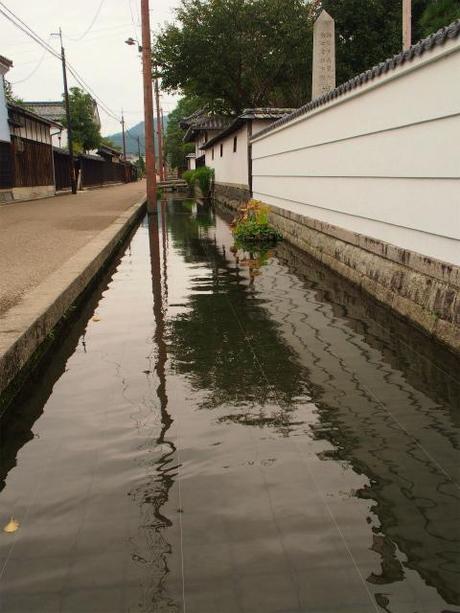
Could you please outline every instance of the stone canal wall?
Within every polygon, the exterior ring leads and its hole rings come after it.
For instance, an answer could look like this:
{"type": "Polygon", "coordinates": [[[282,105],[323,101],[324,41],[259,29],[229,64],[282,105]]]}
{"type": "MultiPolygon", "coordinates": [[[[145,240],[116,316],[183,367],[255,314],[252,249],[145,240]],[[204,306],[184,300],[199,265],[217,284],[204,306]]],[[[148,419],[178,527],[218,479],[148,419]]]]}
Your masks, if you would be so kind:
{"type": "MultiPolygon", "coordinates": [[[[460,81],[453,76],[460,73],[460,21],[344,85],[262,131],[252,139],[253,197],[271,205],[273,222],[288,240],[360,286],[370,294],[455,350],[460,351],[460,166],[458,160],[458,135],[460,131],[460,81]]],[[[243,196],[225,186],[216,188],[216,198],[233,207],[243,196]]]]}

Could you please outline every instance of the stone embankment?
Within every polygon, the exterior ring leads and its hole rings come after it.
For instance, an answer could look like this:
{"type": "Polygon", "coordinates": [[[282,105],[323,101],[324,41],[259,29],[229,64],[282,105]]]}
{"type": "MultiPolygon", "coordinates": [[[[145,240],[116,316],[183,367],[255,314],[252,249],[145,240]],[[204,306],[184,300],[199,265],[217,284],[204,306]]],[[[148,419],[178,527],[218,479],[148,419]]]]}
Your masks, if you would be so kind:
{"type": "Polygon", "coordinates": [[[0,268],[0,394],[7,389],[74,303],[95,278],[114,253],[122,240],[145,210],[145,184],[141,182],[95,191],[32,202],[5,205],[0,207],[0,243],[1,247],[0,268]]]}

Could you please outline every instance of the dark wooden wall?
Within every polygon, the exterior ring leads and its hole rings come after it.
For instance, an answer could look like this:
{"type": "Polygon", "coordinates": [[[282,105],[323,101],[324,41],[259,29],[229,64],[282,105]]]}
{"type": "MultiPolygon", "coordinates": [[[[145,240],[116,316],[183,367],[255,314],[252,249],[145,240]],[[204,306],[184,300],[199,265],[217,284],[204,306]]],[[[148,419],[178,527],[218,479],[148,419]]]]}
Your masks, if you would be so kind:
{"type": "Polygon", "coordinates": [[[52,147],[48,144],[38,142],[14,136],[13,135],[11,144],[12,149],[13,183],[14,187],[29,187],[50,185],[54,184],[52,147]]]}
{"type": "Polygon", "coordinates": [[[54,157],[55,174],[56,184],[56,190],[59,191],[71,188],[71,174],[70,176],[71,166],[70,155],[64,151],[60,151],[55,149],[53,153],[54,157]]]}
{"type": "Polygon", "coordinates": [[[0,143],[0,189],[7,189],[13,187],[13,177],[12,160],[11,143],[2,141],[0,143]]]}

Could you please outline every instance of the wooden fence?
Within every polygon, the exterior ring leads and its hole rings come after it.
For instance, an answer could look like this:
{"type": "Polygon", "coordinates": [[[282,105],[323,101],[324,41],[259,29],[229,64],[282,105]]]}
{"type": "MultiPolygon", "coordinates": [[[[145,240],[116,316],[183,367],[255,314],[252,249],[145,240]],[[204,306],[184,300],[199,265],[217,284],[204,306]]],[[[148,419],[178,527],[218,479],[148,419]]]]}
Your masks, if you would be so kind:
{"type": "Polygon", "coordinates": [[[130,182],[136,180],[135,170],[132,165],[124,162],[115,163],[102,157],[89,155],[82,155],[80,158],[81,184],[82,188],[106,185],[111,183],[130,182]]]}
{"type": "Polygon", "coordinates": [[[15,136],[12,136],[11,149],[13,187],[23,187],[46,186],[54,184],[53,162],[52,149],[48,144],[35,141],[15,136]]]}
{"type": "Polygon", "coordinates": [[[56,191],[69,190],[71,189],[71,165],[70,156],[68,152],[62,149],[54,148],[53,153],[54,158],[55,178],[56,191]]]}
{"type": "Polygon", "coordinates": [[[9,189],[13,187],[13,171],[12,166],[11,145],[9,142],[5,142],[1,141],[0,144],[0,189],[9,189]]]}

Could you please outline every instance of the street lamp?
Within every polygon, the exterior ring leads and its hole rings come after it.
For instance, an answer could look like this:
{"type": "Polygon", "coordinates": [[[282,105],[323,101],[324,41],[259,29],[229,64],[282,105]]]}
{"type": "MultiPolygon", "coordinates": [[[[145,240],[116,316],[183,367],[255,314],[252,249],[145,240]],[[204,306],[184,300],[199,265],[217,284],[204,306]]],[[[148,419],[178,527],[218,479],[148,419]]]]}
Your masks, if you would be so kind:
{"type": "Polygon", "coordinates": [[[138,48],[138,52],[141,53],[142,51],[142,47],[139,42],[131,37],[129,37],[125,42],[127,45],[132,46],[136,44],[137,42],[138,48]]]}

